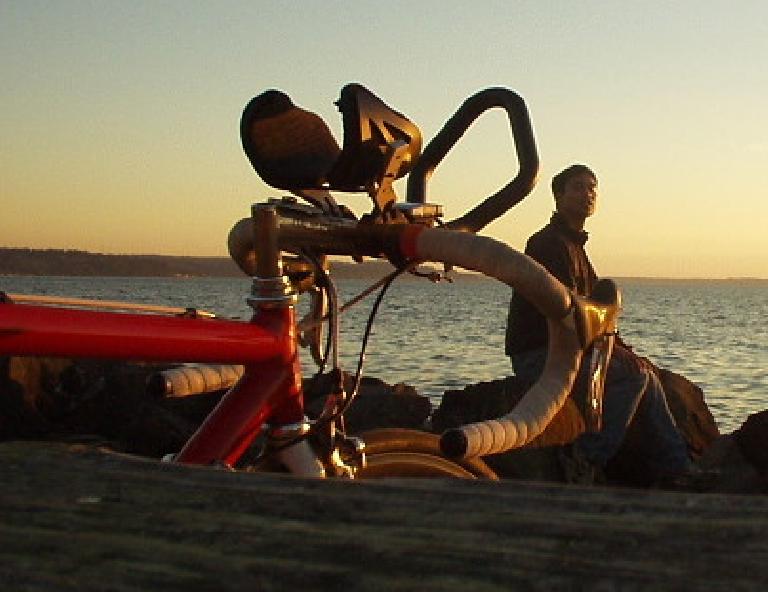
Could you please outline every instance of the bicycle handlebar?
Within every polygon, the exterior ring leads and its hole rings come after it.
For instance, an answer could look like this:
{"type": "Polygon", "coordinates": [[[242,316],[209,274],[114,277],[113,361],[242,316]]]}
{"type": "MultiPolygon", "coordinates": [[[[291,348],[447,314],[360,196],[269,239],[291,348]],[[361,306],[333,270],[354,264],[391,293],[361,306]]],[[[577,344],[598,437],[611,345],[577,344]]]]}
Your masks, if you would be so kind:
{"type": "Polygon", "coordinates": [[[446,224],[452,229],[476,232],[517,204],[533,189],[538,175],[539,159],[530,117],[524,101],[517,93],[505,88],[488,88],[477,93],[465,101],[434,138],[427,145],[408,177],[406,201],[412,203],[426,203],[426,184],[433,171],[477,118],[491,108],[502,107],[507,113],[514,140],[519,166],[518,174],[505,186],[459,218],[446,224]]]}
{"type": "MultiPolygon", "coordinates": [[[[323,218],[280,217],[278,247],[295,253],[309,247],[323,253],[379,257],[386,254],[391,260],[440,262],[479,272],[509,285],[537,307],[547,320],[550,335],[547,361],[542,375],[510,413],[498,419],[474,423],[446,432],[441,441],[448,456],[466,458],[498,453],[527,444],[543,431],[563,405],[574,383],[583,353],[597,335],[614,330],[619,308],[618,291],[599,302],[587,300],[574,295],[542,266],[524,254],[494,239],[462,231],[403,224],[357,224],[352,221],[334,220],[323,218]]],[[[230,233],[230,251],[244,270],[248,271],[242,262],[250,252],[252,229],[249,219],[243,219],[230,233]]]]}

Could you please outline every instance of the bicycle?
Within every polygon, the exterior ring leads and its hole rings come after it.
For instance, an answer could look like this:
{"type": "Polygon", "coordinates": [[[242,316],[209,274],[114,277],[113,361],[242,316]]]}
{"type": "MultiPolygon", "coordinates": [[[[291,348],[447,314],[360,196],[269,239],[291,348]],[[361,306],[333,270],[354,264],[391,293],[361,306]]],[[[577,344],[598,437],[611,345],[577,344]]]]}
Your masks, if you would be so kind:
{"type": "MultiPolygon", "coordinates": [[[[342,115],[344,135],[341,150],[322,119],[294,105],[284,92],[269,90],[255,97],[245,109],[241,121],[241,137],[246,155],[265,183],[294,195],[252,205],[251,216],[236,223],[229,236],[230,255],[254,280],[249,302],[255,313],[249,322],[213,318],[198,311],[147,309],[137,312],[89,309],[83,302],[41,301],[22,295],[5,295],[0,304],[0,354],[157,361],[193,361],[245,365],[243,374],[180,451],[167,460],[182,464],[236,467],[256,439],[265,434],[266,444],[252,470],[282,470],[308,477],[442,476],[497,479],[480,457],[525,445],[542,432],[569,395],[583,353],[591,346],[593,354],[587,417],[590,429],[599,429],[602,383],[612,347],[621,297],[614,283],[606,282],[591,300],[575,296],[531,259],[498,241],[474,234],[527,196],[535,185],[539,161],[530,119],[523,98],[508,89],[488,88],[469,98],[421,153],[421,133],[415,125],[358,83],[344,86],[337,104],[342,115]],[[357,387],[346,393],[336,355],[339,309],[335,290],[326,271],[327,255],[388,258],[397,268],[384,282],[373,313],[391,280],[420,262],[431,261],[484,273],[519,290],[546,315],[550,333],[550,350],[544,372],[509,415],[447,431],[443,436],[406,429],[373,430],[356,438],[344,434],[344,414],[355,397],[357,387]],[[441,223],[442,208],[426,201],[426,186],[431,173],[479,115],[496,106],[506,110],[517,153],[519,173],[502,189],[453,222],[441,223]],[[301,331],[322,371],[330,359],[335,384],[320,415],[311,420],[305,417],[297,341],[301,331]],[[372,210],[360,219],[334,200],[330,191],[365,192],[372,200],[372,210]],[[294,306],[298,292],[312,294],[314,317],[299,327],[294,306]],[[408,173],[406,202],[399,202],[391,184],[408,173]],[[328,322],[324,349],[321,326],[328,322]]],[[[362,369],[362,353],[354,384],[359,385],[362,369]]]]}

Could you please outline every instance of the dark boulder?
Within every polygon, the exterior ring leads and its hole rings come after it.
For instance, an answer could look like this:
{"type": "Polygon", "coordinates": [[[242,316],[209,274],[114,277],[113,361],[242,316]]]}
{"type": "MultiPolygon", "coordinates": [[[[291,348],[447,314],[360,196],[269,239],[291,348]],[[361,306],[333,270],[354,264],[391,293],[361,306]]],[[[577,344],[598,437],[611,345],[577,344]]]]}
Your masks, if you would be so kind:
{"type": "MultiPolygon", "coordinates": [[[[345,427],[350,434],[357,434],[372,429],[394,427],[423,429],[432,411],[432,407],[428,397],[419,395],[414,387],[401,383],[391,385],[373,377],[362,377],[359,391],[345,415],[345,427]]],[[[326,397],[334,387],[334,380],[330,374],[323,374],[304,380],[304,388],[307,412],[310,417],[317,417],[322,410],[326,397]]],[[[348,394],[354,387],[353,376],[344,373],[344,388],[348,394]]]]}
{"type": "MultiPolygon", "coordinates": [[[[0,357],[0,439],[96,439],[117,450],[154,457],[179,450],[219,401],[223,391],[177,398],[158,398],[145,388],[151,376],[166,366],[107,361],[0,357]]],[[[706,468],[715,468],[723,474],[715,491],[750,493],[768,492],[768,411],[752,415],[733,435],[721,437],[700,389],[683,377],[663,369],[658,372],[666,391],[669,407],[688,444],[692,457],[706,468]]],[[[568,481],[570,476],[562,461],[564,449],[585,429],[581,409],[570,397],[545,431],[524,448],[488,458],[488,464],[504,478],[568,481]]],[[[427,397],[419,395],[414,388],[403,384],[390,385],[374,378],[363,378],[360,391],[345,415],[347,432],[354,434],[381,427],[403,427],[426,429],[432,409],[427,397]]],[[[461,390],[447,391],[431,417],[432,430],[437,432],[466,423],[501,416],[511,410],[525,392],[522,384],[513,377],[471,385],[461,390]]],[[[607,468],[608,483],[643,486],[650,484],[650,471],[644,462],[644,444],[649,436],[633,422],[621,449],[607,468]]],[[[328,374],[306,379],[304,384],[307,414],[317,417],[334,382],[328,374]]],[[[352,378],[345,374],[345,389],[352,390],[352,378]]]]}
{"type": "Polygon", "coordinates": [[[768,409],[764,411],[750,415],[745,422],[734,434],[735,442],[745,459],[761,473],[768,475],[768,409]]]}
{"type": "Polygon", "coordinates": [[[23,438],[70,439],[86,438],[102,440],[117,449],[149,456],[158,456],[178,448],[195,430],[197,424],[145,394],[146,378],[164,366],[128,363],[105,360],[74,360],[53,358],[11,357],[0,360],[0,439],[23,438]]]}
{"type": "Polygon", "coordinates": [[[10,357],[2,357],[0,361],[0,438],[4,439],[34,437],[39,437],[50,431],[53,422],[62,412],[58,392],[64,370],[71,366],[71,361],[64,360],[10,357]]]}
{"type": "Polygon", "coordinates": [[[698,464],[704,469],[715,472],[717,478],[709,491],[715,493],[762,494],[768,493],[768,472],[758,470],[754,465],[750,463],[742,452],[734,433],[720,436],[705,452],[698,464]]]}
{"type": "Polygon", "coordinates": [[[731,434],[721,436],[706,450],[700,461],[701,467],[718,471],[718,479],[713,491],[721,493],[740,493],[763,494],[768,493],[768,410],[749,416],[742,426],[731,434]]]}
{"type": "MultiPolygon", "coordinates": [[[[27,438],[69,439],[86,436],[103,440],[121,451],[155,457],[179,450],[223,396],[224,390],[181,397],[160,397],[148,386],[159,371],[169,367],[164,365],[92,360],[72,360],[48,358],[13,357],[0,359],[0,439],[27,438]]],[[[378,379],[364,377],[357,395],[345,416],[347,432],[354,434],[374,428],[395,427],[423,428],[432,410],[429,399],[418,394],[414,388],[404,384],[389,385],[378,379]]],[[[304,384],[308,415],[318,416],[333,382],[327,374],[306,379],[304,384]]],[[[347,393],[352,390],[352,376],[344,376],[347,393]]]]}

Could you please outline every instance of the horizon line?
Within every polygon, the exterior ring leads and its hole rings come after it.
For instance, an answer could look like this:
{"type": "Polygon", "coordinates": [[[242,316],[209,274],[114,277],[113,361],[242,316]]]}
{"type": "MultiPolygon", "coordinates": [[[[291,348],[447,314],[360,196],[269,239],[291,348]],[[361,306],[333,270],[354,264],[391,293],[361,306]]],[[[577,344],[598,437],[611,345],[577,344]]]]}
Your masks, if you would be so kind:
{"type": "MultiPolygon", "coordinates": [[[[43,252],[54,251],[69,253],[76,253],[88,255],[114,257],[163,257],[179,259],[211,259],[232,260],[228,255],[182,255],[147,253],[106,253],[74,248],[63,248],[57,247],[45,248],[6,246],[0,246],[0,250],[19,250],[43,252]]],[[[768,281],[768,277],[752,276],[688,276],[648,275],[617,275],[607,274],[600,277],[622,280],[651,281],[713,281],[736,282],[763,282],[768,281]]],[[[391,263],[385,259],[379,259],[369,258],[361,263],[350,261],[345,261],[337,259],[342,257],[347,258],[347,256],[333,256],[336,264],[348,265],[352,267],[366,264],[391,263]]],[[[465,275],[474,275],[483,276],[479,272],[461,269],[458,273],[465,275]]],[[[438,263],[427,262],[423,265],[441,265],[438,263]]],[[[21,275],[19,274],[6,274],[0,273],[0,276],[9,275],[21,275]]]]}

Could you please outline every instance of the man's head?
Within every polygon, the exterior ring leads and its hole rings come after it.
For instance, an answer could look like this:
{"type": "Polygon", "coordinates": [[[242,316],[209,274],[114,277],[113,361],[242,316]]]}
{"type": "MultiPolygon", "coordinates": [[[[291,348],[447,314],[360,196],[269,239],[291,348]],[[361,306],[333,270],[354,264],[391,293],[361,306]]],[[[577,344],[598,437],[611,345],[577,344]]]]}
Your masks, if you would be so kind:
{"type": "Polygon", "coordinates": [[[574,164],[554,176],[552,180],[552,190],[555,200],[557,210],[571,226],[582,229],[585,219],[594,213],[596,207],[597,189],[597,178],[593,171],[584,164],[574,164]]]}

